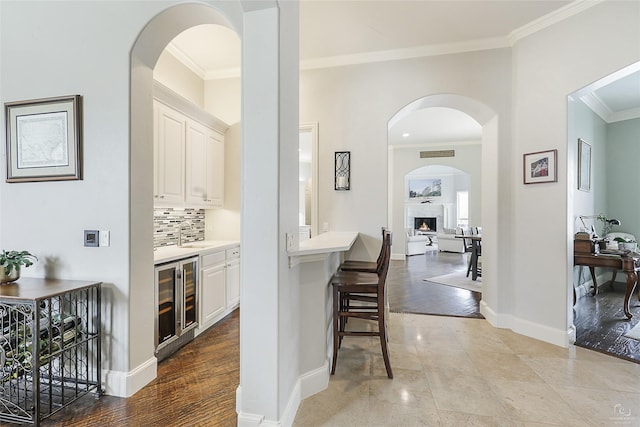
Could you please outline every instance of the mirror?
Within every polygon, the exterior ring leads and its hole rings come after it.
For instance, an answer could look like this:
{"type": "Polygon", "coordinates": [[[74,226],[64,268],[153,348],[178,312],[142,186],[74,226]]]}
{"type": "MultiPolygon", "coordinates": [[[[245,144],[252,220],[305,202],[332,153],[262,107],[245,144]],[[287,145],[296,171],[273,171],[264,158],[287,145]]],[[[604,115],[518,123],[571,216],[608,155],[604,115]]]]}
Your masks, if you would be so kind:
{"type": "Polygon", "coordinates": [[[318,196],[317,181],[318,169],[317,165],[318,159],[318,123],[309,123],[307,124],[301,124],[299,128],[299,213],[300,241],[317,235],[318,213],[318,196]]]}

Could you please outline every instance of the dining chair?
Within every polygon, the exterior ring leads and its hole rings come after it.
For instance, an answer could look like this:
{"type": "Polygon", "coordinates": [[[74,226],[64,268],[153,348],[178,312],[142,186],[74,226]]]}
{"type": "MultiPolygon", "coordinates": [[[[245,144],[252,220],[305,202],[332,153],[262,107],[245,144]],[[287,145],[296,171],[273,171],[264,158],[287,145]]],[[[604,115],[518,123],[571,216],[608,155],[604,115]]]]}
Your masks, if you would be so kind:
{"type": "Polygon", "coordinates": [[[333,354],[331,374],[335,374],[338,354],[339,349],[345,336],[377,336],[380,340],[383,359],[388,377],[393,378],[389,355],[386,316],[386,286],[391,250],[391,232],[385,231],[381,269],[379,273],[358,272],[350,271],[338,271],[331,279],[333,302],[333,354]],[[377,323],[377,330],[366,328],[356,330],[345,328],[349,318],[372,321],[377,323]]]}

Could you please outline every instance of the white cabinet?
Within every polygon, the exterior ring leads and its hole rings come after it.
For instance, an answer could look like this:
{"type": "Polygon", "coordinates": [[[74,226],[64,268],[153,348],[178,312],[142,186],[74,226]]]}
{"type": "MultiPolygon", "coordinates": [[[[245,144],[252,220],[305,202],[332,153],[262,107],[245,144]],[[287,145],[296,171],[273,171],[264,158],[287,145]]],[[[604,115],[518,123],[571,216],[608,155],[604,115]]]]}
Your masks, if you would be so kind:
{"type": "Polygon", "coordinates": [[[214,322],[226,309],[225,269],[225,262],[212,266],[203,268],[201,282],[202,286],[201,291],[201,324],[206,325],[214,322]]]}
{"type": "Polygon", "coordinates": [[[221,133],[188,119],[186,129],[186,157],[187,161],[186,172],[186,205],[210,207],[222,207],[224,195],[224,138],[221,133]]]}
{"type": "Polygon", "coordinates": [[[224,177],[225,170],[224,166],[225,150],[224,135],[216,130],[208,130],[207,137],[207,146],[206,157],[207,161],[206,172],[206,197],[211,206],[216,207],[223,207],[224,195],[224,177]]]}
{"type": "Polygon", "coordinates": [[[155,126],[154,137],[154,200],[158,203],[180,203],[184,202],[185,175],[184,171],[185,163],[184,159],[186,119],[183,115],[160,103],[154,103],[155,126]]]}
{"type": "MultiPolygon", "coordinates": [[[[154,99],[154,205],[162,206],[206,207],[205,208],[223,207],[224,193],[224,134],[154,99]]],[[[215,125],[220,122],[211,117],[211,122],[215,125]]]]}
{"type": "Polygon", "coordinates": [[[234,308],[239,304],[240,298],[240,252],[239,247],[236,248],[228,249],[226,256],[226,292],[227,290],[226,300],[228,308],[234,308]]]}
{"type": "Polygon", "coordinates": [[[240,251],[239,246],[224,250],[212,250],[201,253],[200,308],[200,318],[198,334],[214,324],[232,311],[239,305],[240,291],[240,251]]]}

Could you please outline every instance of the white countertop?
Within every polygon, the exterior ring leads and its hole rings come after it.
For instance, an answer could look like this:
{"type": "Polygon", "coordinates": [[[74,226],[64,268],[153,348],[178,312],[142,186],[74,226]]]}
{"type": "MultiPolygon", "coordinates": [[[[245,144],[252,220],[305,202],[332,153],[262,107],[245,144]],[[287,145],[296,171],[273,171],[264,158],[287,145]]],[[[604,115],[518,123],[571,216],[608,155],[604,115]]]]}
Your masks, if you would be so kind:
{"type": "Polygon", "coordinates": [[[324,253],[339,252],[350,250],[353,244],[358,236],[358,232],[327,232],[318,235],[307,240],[301,241],[297,250],[288,251],[288,256],[300,256],[324,253]]]}
{"type": "Polygon", "coordinates": [[[182,247],[174,246],[176,245],[159,247],[154,250],[154,263],[158,264],[198,255],[203,252],[214,250],[225,250],[239,245],[240,241],[224,240],[206,240],[204,241],[200,241],[187,243],[182,247]]]}

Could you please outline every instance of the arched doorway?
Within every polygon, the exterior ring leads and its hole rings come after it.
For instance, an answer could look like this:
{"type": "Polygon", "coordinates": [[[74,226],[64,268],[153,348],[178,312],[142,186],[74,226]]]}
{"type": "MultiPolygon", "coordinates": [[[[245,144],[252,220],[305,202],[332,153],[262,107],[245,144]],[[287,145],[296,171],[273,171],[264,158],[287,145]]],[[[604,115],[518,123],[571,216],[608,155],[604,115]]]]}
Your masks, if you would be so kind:
{"type": "MultiPolygon", "coordinates": [[[[499,186],[495,164],[495,156],[498,151],[498,116],[491,108],[469,97],[453,94],[441,94],[422,97],[401,108],[388,122],[388,129],[392,129],[398,123],[416,112],[431,108],[447,108],[456,110],[476,122],[481,129],[479,141],[447,141],[427,149],[417,143],[401,150],[389,144],[389,155],[388,159],[389,181],[388,216],[391,227],[397,230],[404,230],[406,226],[406,218],[404,210],[405,187],[404,176],[408,171],[426,164],[421,151],[438,151],[438,156],[443,155],[448,157],[433,157],[430,164],[437,163],[455,167],[457,162],[465,156],[469,165],[460,168],[469,172],[476,187],[481,224],[483,229],[483,300],[481,304],[481,312],[492,324],[497,325],[499,321],[494,313],[499,312],[500,299],[507,298],[506,294],[498,295],[500,280],[496,264],[501,246],[500,242],[506,240],[509,230],[505,223],[499,227],[498,198],[499,186]],[[469,168],[476,168],[476,172],[471,172],[469,168]]],[[[396,233],[399,238],[394,243],[399,242],[397,249],[405,246],[404,233],[396,233]]],[[[394,259],[404,259],[404,253],[398,253],[396,248],[393,253],[394,259]]]]}
{"type": "Polygon", "coordinates": [[[242,167],[241,178],[242,220],[241,231],[242,263],[241,268],[243,316],[241,320],[241,375],[238,399],[239,419],[259,418],[276,421],[288,416],[285,406],[277,397],[291,395],[296,382],[278,366],[297,366],[297,330],[290,331],[298,322],[292,321],[282,325],[280,319],[293,315],[295,292],[289,292],[290,280],[286,266],[286,249],[279,245],[280,229],[294,229],[298,221],[294,209],[287,215],[279,213],[297,197],[295,172],[288,174],[292,169],[282,169],[279,164],[297,163],[298,129],[298,111],[290,105],[297,106],[298,40],[297,4],[278,5],[274,2],[234,2],[212,1],[207,4],[186,3],[171,7],[155,15],[142,30],[131,51],[130,158],[130,231],[129,235],[130,259],[129,331],[128,342],[130,370],[135,368],[137,377],[131,380],[132,394],[155,377],[153,350],[153,281],[152,228],[148,219],[152,212],[152,147],[153,133],[152,102],[153,68],[166,44],[185,29],[202,24],[215,24],[227,26],[238,32],[242,41],[243,60],[242,81],[242,167]],[[277,337],[287,335],[295,338],[282,343],[277,337]],[[290,35],[283,41],[283,31],[290,35]],[[264,223],[275,225],[265,229],[264,223]]]}

